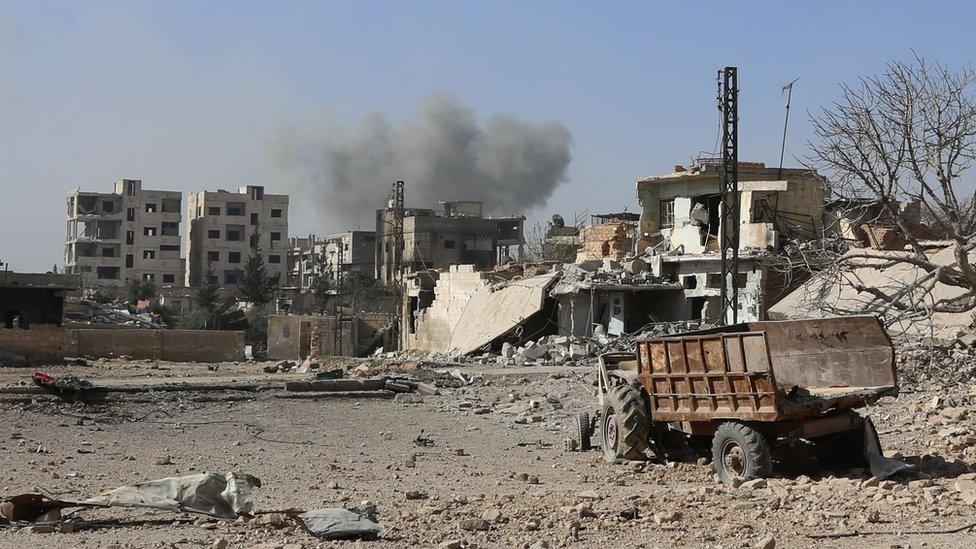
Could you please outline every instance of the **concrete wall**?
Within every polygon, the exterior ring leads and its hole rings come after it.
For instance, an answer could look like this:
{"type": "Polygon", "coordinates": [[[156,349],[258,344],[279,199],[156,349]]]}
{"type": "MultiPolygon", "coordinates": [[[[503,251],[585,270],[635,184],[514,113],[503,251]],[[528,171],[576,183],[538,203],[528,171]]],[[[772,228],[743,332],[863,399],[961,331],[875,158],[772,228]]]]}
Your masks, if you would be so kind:
{"type": "MultiPolygon", "coordinates": [[[[333,316],[313,315],[277,315],[269,317],[268,336],[268,355],[270,359],[302,360],[314,353],[312,340],[314,333],[318,340],[318,355],[334,355],[336,320],[333,316]]],[[[393,315],[384,313],[366,313],[344,319],[342,325],[341,356],[357,356],[367,350],[364,346],[374,338],[378,330],[389,324],[394,319],[393,315]]]]}
{"type": "Polygon", "coordinates": [[[431,306],[416,315],[416,325],[414,333],[404,333],[404,348],[416,348],[448,352],[454,329],[458,322],[464,309],[477,289],[485,283],[482,274],[475,271],[473,265],[453,265],[447,272],[441,273],[434,289],[434,300],[431,306]]]}
{"type": "Polygon", "coordinates": [[[11,329],[0,329],[0,352],[22,355],[32,361],[53,361],[72,356],[86,356],[96,358],[110,358],[124,356],[134,359],[205,362],[244,361],[244,333],[227,331],[114,329],[110,330],[92,329],[69,329],[38,325],[29,330],[11,329]]]}

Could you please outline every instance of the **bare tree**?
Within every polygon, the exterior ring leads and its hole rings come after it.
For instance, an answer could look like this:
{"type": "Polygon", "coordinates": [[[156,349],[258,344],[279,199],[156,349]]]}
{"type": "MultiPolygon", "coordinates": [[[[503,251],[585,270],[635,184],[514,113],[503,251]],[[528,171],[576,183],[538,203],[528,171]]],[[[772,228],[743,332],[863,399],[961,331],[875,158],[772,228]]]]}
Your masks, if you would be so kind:
{"type": "MultiPolygon", "coordinates": [[[[841,308],[925,318],[936,312],[966,312],[976,307],[976,272],[971,254],[976,246],[976,215],[971,168],[976,154],[976,72],[969,66],[955,73],[943,65],[917,57],[912,61],[887,63],[885,73],[860,79],[856,85],[843,85],[841,99],[811,117],[815,139],[810,142],[810,162],[831,180],[831,193],[836,197],[869,199],[880,205],[891,230],[896,231],[907,243],[904,251],[884,251],[867,248],[821,253],[818,259],[822,293],[839,281],[852,285],[865,299],[841,308]],[[931,248],[926,246],[917,228],[899,208],[908,203],[920,204],[922,218],[953,247],[954,261],[933,262],[931,248]],[[949,292],[933,292],[938,283],[956,289],[949,292]],[[861,273],[876,272],[884,273],[865,281],[861,273]]],[[[824,304],[825,294],[810,296],[824,304]]]]}

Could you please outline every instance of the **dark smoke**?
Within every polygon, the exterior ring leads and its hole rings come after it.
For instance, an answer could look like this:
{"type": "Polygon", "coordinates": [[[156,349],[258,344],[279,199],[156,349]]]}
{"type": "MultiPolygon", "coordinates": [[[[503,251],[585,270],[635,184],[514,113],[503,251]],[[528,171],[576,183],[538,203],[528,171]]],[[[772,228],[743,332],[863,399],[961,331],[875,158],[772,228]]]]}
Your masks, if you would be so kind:
{"type": "MultiPolygon", "coordinates": [[[[567,180],[566,171],[571,159],[572,134],[566,126],[557,122],[534,123],[503,115],[494,115],[480,126],[473,111],[451,96],[433,95],[424,100],[414,118],[397,127],[379,113],[365,118],[355,132],[347,133],[337,124],[288,131],[277,140],[276,152],[279,163],[298,177],[300,191],[316,201],[328,224],[346,227],[371,224],[376,210],[385,207],[387,191],[394,180],[406,180],[406,202],[408,206],[437,208],[439,201],[462,200],[479,200],[485,203],[485,212],[496,215],[519,214],[545,204],[557,186],[567,180]]],[[[293,194],[292,201],[301,200],[293,194]]]]}

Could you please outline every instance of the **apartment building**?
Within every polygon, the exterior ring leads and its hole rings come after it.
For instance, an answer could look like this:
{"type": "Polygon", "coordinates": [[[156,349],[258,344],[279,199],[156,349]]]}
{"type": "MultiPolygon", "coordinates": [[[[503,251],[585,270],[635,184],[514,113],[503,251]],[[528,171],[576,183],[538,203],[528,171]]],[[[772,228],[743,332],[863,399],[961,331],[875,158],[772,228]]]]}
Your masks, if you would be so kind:
{"type": "MultiPolygon", "coordinates": [[[[473,201],[442,202],[443,214],[432,209],[408,208],[404,211],[404,233],[403,250],[401,258],[404,272],[409,273],[430,269],[445,270],[452,265],[474,265],[476,270],[487,270],[511,258],[522,258],[524,246],[524,217],[484,217],[482,203],[473,201]]],[[[377,279],[385,283],[395,279],[395,260],[394,209],[377,210],[376,225],[375,270],[377,279]]]]}
{"type": "Polygon", "coordinates": [[[279,273],[281,285],[285,285],[287,280],[288,226],[288,195],[265,194],[263,186],[242,186],[236,193],[220,190],[215,192],[205,191],[192,194],[187,199],[187,214],[189,226],[186,236],[186,285],[195,287],[203,278],[210,264],[223,288],[234,289],[238,283],[237,271],[243,269],[249,255],[251,239],[256,229],[259,233],[259,242],[268,271],[272,276],[279,273]]]}
{"type": "Polygon", "coordinates": [[[306,291],[321,270],[333,279],[340,273],[359,272],[372,278],[375,274],[374,269],[376,233],[372,231],[360,231],[354,230],[328,235],[323,240],[313,235],[291,239],[288,251],[288,287],[306,291]],[[324,258],[324,269],[318,263],[324,258]]]}
{"type": "Polygon", "coordinates": [[[182,285],[184,268],[180,252],[181,192],[177,191],[148,190],[142,188],[142,181],[133,179],[116,180],[112,194],[83,191],[77,188],[67,192],[67,217],[65,255],[66,272],[80,274],[88,286],[121,287],[130,278],[150,280],[160,287],[182,285]]]}

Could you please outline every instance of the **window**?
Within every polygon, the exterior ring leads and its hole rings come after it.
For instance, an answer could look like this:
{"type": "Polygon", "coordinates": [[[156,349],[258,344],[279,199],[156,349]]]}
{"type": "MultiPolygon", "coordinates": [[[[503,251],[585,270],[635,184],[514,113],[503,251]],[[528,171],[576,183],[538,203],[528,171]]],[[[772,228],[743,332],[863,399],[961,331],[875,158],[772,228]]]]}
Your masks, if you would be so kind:
{"type": "Polygon", "coordinates": [[[228,262],[233,264],[237,264],[241,262],[241,252],[236,252],[230,251],[232,252],[228,252],[228,262]]]}
{"type": "Polygon", "coordinates": [[[127,208],[127,221],[131,221],[130,222],[135,220],[135,208],[127,208]]]}
{"type": "Polygon", "coordinates": [[[180,199],[161,199],[161,209],[163,213],[178,213],[180,210],[180,199]]]}
{"type": "Polygon", "coordinates": [[[153,282],[155,279],[155,274],[153,273],[145,273],[141,276],[144,281],[153,282]]]}
{"type": "Polygon", "coordinates": [[[133,245],[134,243],[134,231],[126,231],[126,244],[129,245],[133,245]]]}
{"type": "Polygon", "coordinates": [[[175,275],[173,274],[164,274],[163,273],[162,278],[163,283],[167,283],[171,284],[175,282],[175,275]]]}
{"type": "Polygon", "coordinates": [[[220,237],[220,230],[216,230],[212,229],[208,230],[207,237],[210,239],[219,239],[220,237]]]}
{"type": "Polygon", "coordinates": [[[270,217],[275,218],[281,218],[282,216],[282,210],[280,209],[272,209],[270,212],[270,217]]]}
{"type": "Polygon", "coordinates": [[[260,186],[256,186],[254,187],[250,187],[248,188],[250,192],[250,196],[252,200],[263,200],[263,193],[264,189],[260,186]]]}
{"type": "Polygon", "coordinates": [[[145,206],[145,212],[148,213],[156,213],[157,211],[157,205],[154,203],[146,203],[145,206]]]}
{"type": "Polygon", "coordinates": [[[457,246],[454,240],[445,240],[444,243],[444,248],[447,249],[453,249],[457,246]]]}
{"type": "Polygon", "coordinates": [[[245,207],[243,203],[226,203],[226,215],[231,216],[243,216],[245,213],[245,207]]]}
{"type": "Polygon", "coordinates": [[[268,263],[271,264],[280,264],[281,260],[280,255],[269,255],[268,258],[268,263]]]}
{"type": "Polygon", "coordinates": [[[126,268],[133,268],[134,264],[134,258],[133,254],[127,254],[125,258],[125,264],[126,268]]]}
{"type": "Polygon", "coordinates": [[[258,214],[256,213],[251,213],[250,216],[250,225],[254,226],[258,225],[258,214]]]}
{"type": "Polygon", "coordinates": [[[144,228],[144,236],[157,236],[158,232],[157,227],[148,227],[148,226],[144,228]]]}
{"type": "Polygon", "coordinates": [[[103,212],[108,213],[113,213],[114,211],[114,202],[110,201],[107,201],[102,203],[102,208],[103,212]]]}
{"type": "Polygon", "coordinates": [[[99,279],[111,279],[118,280],[120,275],[119,273],[120,269],[117,267],[96,267],[96,277],[99,279]]]}
{"type": "Polygon", "coordinates": [[[156,258],[156,254],[155,250],[149,249],[145,250],[143,250],[143,259],[151,260],[156,258]]]}
{"type": "Polygon", "coordinates": [[[113,248],[102,248],[102,257],[115,257],[115,249],[113,248]]]}
{"type": "Polygon", "coordinates": [[[161,222],[161,234],[164,236],[179,236],[179,223],[175,222],[161,222]]]}
{"type": "Polygon", "coordinates": [[[228,226],[226,230],[226,241],[243,241],[243,227],[235,226],[228,226]]]}
{"type": "Polygon", "coordinates": [[[135,194],[135,185],[133,181],[125,181],[126,194],[130,196],[134,196],[135,194]]]}
{"type": "Polygon", "coordinates": [[[219,206],[210,206],[212,207],[208,207],[208,215],[219,216],[221,211],[219,206]]]}
{"type": "Polygon", "coordinates": [[[661,229],[670,228],[674,227],[674,199],[664,200],[660,201],[659,212],[659,224],[661,229]]]}
{"type": "Polygon", "coordinates": [[[160,248],[161,251],[179,251],[179,245],[161,245],[160,248]]]}
{"type": "Polygon", "coordinates": [[[273,241],[280,241],[281,239],[281,233],[279,232],[271,232],[270,235],[270,240],[273,241]]]}
{"type": "Polygon", "coordinates": [[[237,273],[234,271],[224,271],[224,280],[225,284],[237,284],[237,273]]]}
{"type": "Polygon", "coordinates": [[[208,251],[207,254],[207,261],[210,262],[217,262],[219,261],[220,253],[219,251],[208,251]]]}

